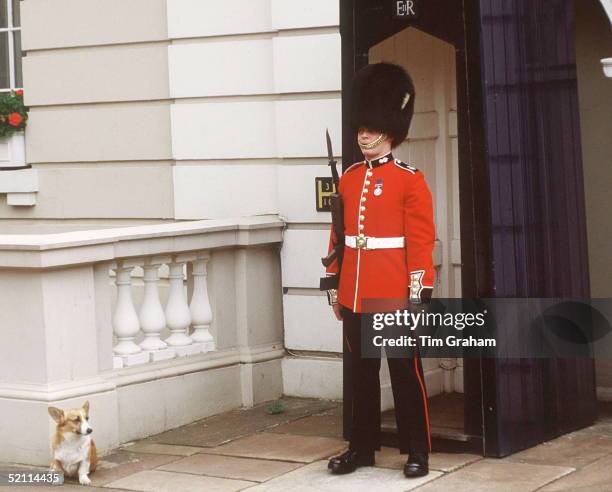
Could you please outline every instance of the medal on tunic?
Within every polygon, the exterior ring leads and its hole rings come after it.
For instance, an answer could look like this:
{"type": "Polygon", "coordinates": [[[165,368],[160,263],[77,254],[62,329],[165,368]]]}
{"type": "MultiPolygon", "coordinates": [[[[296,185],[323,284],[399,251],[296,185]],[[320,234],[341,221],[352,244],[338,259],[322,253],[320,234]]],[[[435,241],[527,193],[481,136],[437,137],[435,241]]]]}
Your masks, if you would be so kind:
{"type": "Polygon", "coordinates": [[[383,180],[382,178],[378,178],[377,180],[376,178],[374,193],[373,191],[374,196],[378,196],[382,195],[383,189],[382,190],[383,184],[383,180]]]}

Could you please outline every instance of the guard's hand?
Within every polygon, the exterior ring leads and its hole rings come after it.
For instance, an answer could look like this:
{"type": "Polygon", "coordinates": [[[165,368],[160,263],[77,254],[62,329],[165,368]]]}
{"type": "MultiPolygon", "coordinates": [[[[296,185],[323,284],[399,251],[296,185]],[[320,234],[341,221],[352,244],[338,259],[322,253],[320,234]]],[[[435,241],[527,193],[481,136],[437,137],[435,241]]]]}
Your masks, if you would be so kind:
{"type": "Polygon", "coordinates": [[[336,303],[337,304],[332,305],[332,308],[337,320],[342,321],[343,319],[341,312],[341,308],[340,304],[336,303]]]}

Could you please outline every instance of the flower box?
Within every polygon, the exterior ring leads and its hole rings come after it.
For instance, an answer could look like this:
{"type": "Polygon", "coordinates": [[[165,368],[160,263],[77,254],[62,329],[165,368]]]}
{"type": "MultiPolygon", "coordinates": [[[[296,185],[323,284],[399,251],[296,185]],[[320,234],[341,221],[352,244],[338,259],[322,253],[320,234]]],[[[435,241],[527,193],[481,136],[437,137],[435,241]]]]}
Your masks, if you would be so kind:
{"type": "Polygon", "coordinates": [[[15,92],[0,94],[0,168],[21,168],[26,166],[25,153],[25,144],[24,133],[28,116],[28,108],[24,105],[23,94],[23,90],[16,90],[15,92]]]}
{"type": "Polygon", "coordinates": [[[11,136],[0,137],[0,168],[20,168],[26,166],[25,151],[25,142],[24,131],[14,132],[11,136]]]}

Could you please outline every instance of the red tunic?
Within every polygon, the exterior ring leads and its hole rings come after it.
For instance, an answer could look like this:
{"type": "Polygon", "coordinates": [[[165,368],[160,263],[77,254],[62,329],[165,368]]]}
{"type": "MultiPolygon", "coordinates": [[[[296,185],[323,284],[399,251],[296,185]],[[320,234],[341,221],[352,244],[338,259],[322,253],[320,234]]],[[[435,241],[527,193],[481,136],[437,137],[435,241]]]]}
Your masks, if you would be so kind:
{"type": "MultiPolygon", "coordinates": [[[[340,180],[338,190],[343,198],[345,235],[382,238],[393,237],[404,237],[405,246],[388,249],[356,249],[345,245],[338,289],[338,302],[355,312],[378,310],[362,305],[364,300],[385,300],[383,304],[395,308],[405,307],[408,296],[412,302],[419,302],[431,296],[435,275],[432,256],[435,238],[432,196],[422,173],[415,168],[394,158],[390,153],[380,159],[355,163],[345,171],[340,180]],[[404,300],[403,307],[392,301],[404,300]]],[[[325,269],[328,276],[338,274],[338,265],[336,260],[325,269]]],[[[337,238],[331,229],[329,249],[333,248],[337,238]]]]}

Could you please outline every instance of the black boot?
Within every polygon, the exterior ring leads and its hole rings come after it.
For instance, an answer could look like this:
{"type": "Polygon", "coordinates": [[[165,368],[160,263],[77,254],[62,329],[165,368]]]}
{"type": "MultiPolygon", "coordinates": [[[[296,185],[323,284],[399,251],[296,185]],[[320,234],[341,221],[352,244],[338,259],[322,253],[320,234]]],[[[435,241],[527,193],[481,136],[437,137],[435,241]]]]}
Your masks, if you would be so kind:
{"type": "Polygon", "coordinates": [[[406,477],[418,477],[422,476],[427,475],[429,471],[428,466],[428,453],[411,453],[404,467],[404,473],[406,477]]]}
{"type": "Polygon", "coordinates": [[[374,451],[368,452],[362,452],[350,449],[340,455],[331,458],[328,463],[328,467],[334,474],[343,474],[350,473],[360,466],[374,466],[374,451]]]}

